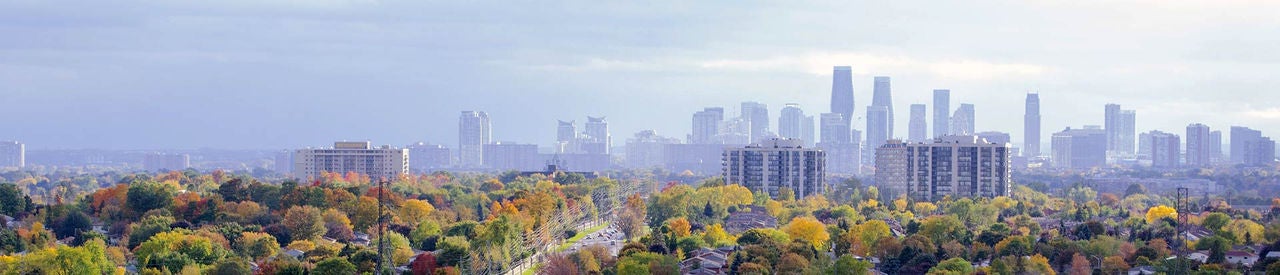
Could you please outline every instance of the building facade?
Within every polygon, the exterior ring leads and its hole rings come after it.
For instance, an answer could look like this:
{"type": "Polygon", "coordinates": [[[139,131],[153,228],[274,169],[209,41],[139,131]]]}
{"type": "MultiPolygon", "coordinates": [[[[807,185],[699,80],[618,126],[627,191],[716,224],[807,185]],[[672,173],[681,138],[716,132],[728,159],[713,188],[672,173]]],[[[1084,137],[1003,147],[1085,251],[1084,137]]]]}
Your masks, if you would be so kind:
{"type": "Polygon", "coordinates": [[[854,93],[852,83],[852,75],[850,66],[834,66],[830,112],[842,115],[846,120],[846,127],[852,127],[851,122],[853,121],[846,119],[853,117],[855,109],[855,104],[854,93]]]}
{"type": "Polygon", "coordinates": [[[962,103],[950,119],[952,135],[972,135],[976,133],[975,126],[975,109],[973,104],[962,103]]]}
{"type": "Polygon", "coordinates": [[[1161,168],[1175,168],[1180,166],[1180,155],[1181,139],[1175,134],[1153,130],[1148,133],[1150,139],[1152,167],[1161,168]]]}
{"type": "Polygon", "coordinates": [[[447,168],[452,166],[452,154],[451,150],[443,145],[418,142],[407,146],[409,153],[409,162],[411,170],[421,171],[425,173],[447,168]]]}
{"type": "Polygon", "coordinates": [[[1095,126],[1087,126],[1082,129],[1074,129],[1068,128],[1058,133],[1054,133],[1051,140],[1052,162],[1054,167],[1068,169],[1086,169],[1104,166],[1106,162],[1107,135],[1105,131],[1095,126]]]}
{"type": "Polygon", "coordinates": [[[537,145],[533,144],[520,144],[512,142],[496,142],[484,145],[484,167],[491,170],[504,171],[533,171],[542,167],[541,161],[537,151],[537,145]]]}
{"type": "Polygon", "coordinates": [[[933,94],[933,137],[939,137],[947,135],[950,131],[950,90],[946,89],[934,89],[933,94]]]}
{"type": "Polygon", "coordinates": [[[1030,93],[1026,96],[1024,116],[1024,128],[1023,155],[1029,157],[1036,157],[1040,155],[1041,139],[1041,129],[1040,102],[1038,93],[1030,93]]]}
{"type": "Polygon", "coordinates": [[[926,115],[927,107],[923,104],[912,104],[910,107],[910,113],[908,129],[908,141],[913,142],[924,142],[927,138],[927,126],[926,115]]]}
{"type": "Polygon", "coordinates": [[[1186,126],[1186,148],[1185,157],[1187,166],[1196,167],[1206,167],[1211,165],[1210,158],[1211,151],[1210,144],[1210,138],[1211,128],[1205,125],[1197,123],[1186,126]]]}
{"type": "Polygon", "coordinates": [[[724,109],[720,107],[710,107],[694,113],[692,120],[692,131],[687,143],[694,144],[711,144],[720,143],[717,137],[720,132],[721,125],[724,121],[724,109]]]}
{"type": "Polygon", "coordinates": [[[489,116],[485,112],[469,111],[463,111],[459,120],[459,162],[460,166],[470,168],[476,168],[481,167],[484,163],[484,145],[491,143],[491,125],[489,116]]]}
{"type": "Polygon", "coordinates": [[[342,141],[335,142],[333,148],[305,149],[299,149],[294,152],[294,176],[303,179],[311,178],[316,179],[320,178],[323,172],[342,173],[354,172],[369,176],[373,180],[383,179],[394,180],[409,173],[409,151],[405,149],[395,148],[386,145],[376,148],[372,147],[370,142],[349,142],[342,141]]]}
{"type": "Polygon", "coordinates": [[[763,103],[753,102],[743,102],[741,105],[741,117],[746,121],[749,126],[747,130],[750,138],[750,142],[756,142],[760,141],[765,137],[769,135],[770,130],[770,122],[767,105],[763,103]]]}
{"type": "Polygon", "coordinates": [[[804,148],[800,140],[790,139],[770,139],[762,143],[736,148],[726,148],[723,152],[723,165],[722,174],[727,184],[739,184],[755,192],[766,192],[772,198],[778,198],[780,188],[785,187],[793,191],[797,199],[816,194],[821,194],[826,189],[825,176],[825,152],[815,148],[804,148]]]}
{"type": "Polygon", "coordinates": [[[799,104],[793,103],[788,103],[782,108],[778,123],[778,135],[783,138],[796,139],[801,139],[802,135],[803,121],[805,116],[799,104]]]}
{"type": "Polygon", "coordinates": [[[884,107],[886,115],[885,118],[886,124],[885,131],[883,134],[886,138],[890,138],[894,137],[894,110],[892,102],[891,83],[890,77],[886,76],[877,76],[873,78],[873,99],[872,106],[884,107]]]}
{"type": "Polygon", "coordinates": [[[0,167],[9,167],[24,168],[26,163],[25,145],[23,143],[16,141],[0,141],[0,167]]]}
{"type": "Polygon", "coordinates": [[[665,148],[666,144],[676,144],[680,143],[678,139],[663,137],[657,134],[656,130],[643,130],[636,133],[632,138],[627,141],[626,148],[626,163],[628,167],[635,168],[646,168],[663,167],[665,148]]]}
{"type": "Polygon", "coordinates": [[[609,154],[612,146],[612,141],[607,122],[605,117],[594,117],[588,116],[584,128],[582,147],[583,153],[590,154],[609,154]]]}
{"type": "Polygon", "coordinates": [[[1118,156],[1127,156],[1135,154],[1136,130],[1136,113],[1132,110],[1123,110],[1119,104],[1106,104],[1105,107],[1104,127],[1107,140],[1107,150],[1111,155],[1118,156]]]}
{"type": "Polygon", "coordinates": [[[156,153],[152,153],[144,156],[143,162],[143,166],[145,170],[154,172],[159,171],[181,171],[190,168],[190,156],[186,154],[156,153]]]}
{"type": "Polygon", "coordinates": [[[1010,174],[1010,145],[1006,143],[992,143],[975,136],[947,136],[938,138],[928,143],[907,143],[899,141],[892,141],[877,149],[876,162],[876,184],[895,193],[890,195],[904,194],[918,201],[935,201],[947,197],[984,197],[989,198],[1008,195],[1011,183],[1010,174]]]}

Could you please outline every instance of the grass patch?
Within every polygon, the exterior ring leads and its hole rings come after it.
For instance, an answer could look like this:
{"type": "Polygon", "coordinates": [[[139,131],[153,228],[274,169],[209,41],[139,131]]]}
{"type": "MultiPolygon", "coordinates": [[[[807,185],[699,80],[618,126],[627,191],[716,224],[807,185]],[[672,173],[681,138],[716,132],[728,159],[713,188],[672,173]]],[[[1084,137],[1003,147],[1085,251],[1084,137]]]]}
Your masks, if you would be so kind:
{"type": "Polygon", "coordinates": [[[534,265],[531,268],[527,269],[523,272],[522,271],[522,275],[535,275],[542,265],[543,264],[539,263],[534,265]]]}
{"type": "Polygon", "coordinates": [[[575,243],[586,237],[587,235],[592,234],[605,228],[610,225],[611,222],[605,222],[600,225],[588,228],[583,230],[579,232],[574,236],[570,238],[560,245],[553,250],[556,252],[562,252],[566,250],[575,243]]]}

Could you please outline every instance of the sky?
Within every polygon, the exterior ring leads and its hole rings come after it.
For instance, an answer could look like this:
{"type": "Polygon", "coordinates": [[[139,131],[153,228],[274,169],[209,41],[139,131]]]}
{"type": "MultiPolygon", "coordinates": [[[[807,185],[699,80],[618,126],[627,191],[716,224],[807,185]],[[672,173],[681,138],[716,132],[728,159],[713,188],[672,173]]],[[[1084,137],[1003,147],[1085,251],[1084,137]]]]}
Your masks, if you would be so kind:
{"type": "Polygon", "coordinates": [[[0,2],[0,118],[0,140],[17,139],[32,149],[276,149],[324,146],[336,140],[369,140],[376,144],[403,145],[420,141],[456,147],[459,112],[472,109],[489,112],[494,140],[549,145],[555,140],[556,120],[577,120],[580,130],[587,116],[607,116],[615,147],[644,128],[682,139],[690,132],[692,112],[720,105],[736,116],[741,101],[768,103],[774,127],[783,104],[798,102],[809,116],[829,111],[832,66],[853,66],[856,114],[866,114],[873,76],[892,76],[896,135],[906,135],[910,103],[931,104],[931,89],[952,89],[952,109],[963,103],[976,104],[976,129],[1009,132],[1020,143],[1025,93],[1041,93],[1044,139],[1064,128],[1103,124],[1103,104],[1116,103],[1137,111],[1137,131],[1159,130],[1185,135],[1185,126],[1196,121],[1220,130],[1235,125],[1257,128],[1270,137],[1280,131],[1280,1],[747,1],[404,1],[346,0],[97,1],[15,0],[0,2]]]}

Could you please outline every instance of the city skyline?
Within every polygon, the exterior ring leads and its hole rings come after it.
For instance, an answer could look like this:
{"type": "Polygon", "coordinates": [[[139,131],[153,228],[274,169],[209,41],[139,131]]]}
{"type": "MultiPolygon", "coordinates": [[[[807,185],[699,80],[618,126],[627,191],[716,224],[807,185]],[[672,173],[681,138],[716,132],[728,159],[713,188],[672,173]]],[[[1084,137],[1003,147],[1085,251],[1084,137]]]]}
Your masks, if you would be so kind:
{"type": "MultiPolygon", "coordinates": [[[[333,140],[376,140],[389,144],[458,144],[454,117],[462,110],[485,110],[492,116],[494,140],[513,140],[547,146],[555,135],[550,120],[608,115],[612,134],[626,136],[650,128],[667,137],[688,135],[688,113],[710,106],[732,107],[746,100],[774,106],[798,102],[807,114],[821,114],[830,103],[832,66],[850,66],[855,102],[865,108],[871,100],[875,75],[894,78],[894,137],[906,137],[908,104],[930,103],[931,89],[951,89],[952,103],[972,103],[983,108],[976,131],[1005,131],[1022,141],[1020,112],[1025,92],[1042,94],[1042,136],[1070,125],[1103,125],[1098,106],[1114,102],[1143,115],[1135,130],[1180,133],[1187,123],[1203,123],[1217,129],[1246,125],[1271,137],[1280,127],[1280,100],[1266,88],[1280,85],[1266,73],[1272,66],[1265,39],[1276,33],[1270,11],[1280,4],[1195,2],[1150,10],[1141,2],[1058,4],[1018,3],[993,7],[966,3],[796,3],[790,6],[691,4],[678,9],[662,5],[609,9],[614,4],[600,3],[581,9],[513,4],[492,9],[463,3],[370,3],[337,1],[317,3],[140,3],[136,6],[85,3],[88,14],[71,13],[52,3],[0,3],[6,36],[40,38],[0,41],[1,94],[20,104],[0,110],[0,115],[23,118],[0,130],[0,140],[20,140],[31,150],[95,148],[112,149],[276,149],[325,144],[333,140]],[[941,27],[959,20],[954,10],[972,10],[973,16],[1006,20],[978,20],[951,32],[941,27]],[[900,11],[849,18],[848,13],[867,10],[900,11]],[[456,25],[483,26],[470,33],[448,27],[456,25]],[[945,49],[922,41],[952,40],[945,49]],[[761,18],[751,16],[766,9],[780,16],[761,18]],[[360,106],[352,112],[334,112],[336,106],[360,106]],[[690,16],[718,10],[714,19],[690,16]],[[1087,18],[1091,24],[1061,24],[1087,18]],[[198,44],[212,34],[222,39],[198,44]],[[637,29],[642,31],[617,33],[613,29],[637,29]],[[901,17],[908,10],[924,16],[901,17]],[[601,10],[587,15],[576,10],[601,10]],[[836,27],[822,22],[844,21],[836,27]],[[1019,26],[1001,24],[1016,19],[1019,26]]],[[[865,109],[855,107],[852,125],[865,125],[865,109]]]]}

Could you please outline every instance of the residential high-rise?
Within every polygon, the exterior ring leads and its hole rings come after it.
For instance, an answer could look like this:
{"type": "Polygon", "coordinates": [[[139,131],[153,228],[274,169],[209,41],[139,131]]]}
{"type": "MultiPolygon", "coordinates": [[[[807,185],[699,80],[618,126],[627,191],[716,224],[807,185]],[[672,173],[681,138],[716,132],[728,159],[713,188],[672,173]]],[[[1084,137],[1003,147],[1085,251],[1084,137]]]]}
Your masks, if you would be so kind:
{"type": "Polygon", "coordinates": [[[1152,152],[1151,153],[1152,145],[1151,147],[1152,138],[1151,133],[1147,132],[1143,132],[1138,134],[1138,145],[1137,156],[1150,157],[1152,152]]]}
{"type": "Polygon", "coordinates": [[[23,143],[16,141],[0,141],[0,167],[10,167],[25,168],[25,146],[23,143]]]}
{"type": "Polygon", "coordinates": [[[719,130],[724,120],[724,109],[719,107],[707,107],[702,111],[696,112],[693,116],[693,126],[692,133],[689,139],[689,143],[694,144],[708,144],[721,143],[716,139],[719,134],[719,130]]]}
{"type": "Polygon", "coordinates": [[[861,160],[861,154],[859,146],[853,140],[851,136],[852,132],[842,114],[836,113],[823,113],[820,118],[821,122],[821,142],[816,145],[826,153],[826,168],[828,172],[835,174],[857,175],[861,160]]]}
{"type": "Polygon", "coordinates": [[[779,188],[786,187],[792,190],[797,199],[811,195],[820,194],[825,191],[825,152],[815,148],[804,148],[799,140],[775,138],[756,144],[740,148],[724,148],[722,173],[726,183],[739,184],[755,192],[767,192],[771,198],[778,198],[779,188]]]}
{"type": "Polygon", "coordinates": [[[1041,139],[1041,129],[1040,102],[1038,93],[1028,93],[1026,97],[1024,116],[1024,127],[1023,156],[1035,157],[1040,155],[1041,139]]]}
{"type": "Polygon", "coordinates": [[[1262,137],[1260,131],[1240,126],[1232,126],[1230,136],[1230,156],[1231,164],[1246,164],[1246,144],[1262,137]]]}
{"type": "Polygon", "coordinates": [[[866,134],[867,134],[866,140],[868,155],[872,155],[874,150],[891,138],[890,131],[890,127],[889,111],[887,107],[883,106],[867,106],[866,134]]]}
{"type": "Polygon", "coordinates": [[[335,142],[333,148],[303,149],[296,150],[294,154],[294,176],[303,179],[319,179],[323,172],[344,174],[350,172],[354,172],[369,176],[373,180],[385,179],[390,180],[396,180],[401,175],[409,174],[409,153],[407,149],[394,148],[386,145],[376,148],[372,147],[370,142],[349,142],[341,141],[335,142]]]}
{"type": "Polygon", "coordinates": [[[1161,168],[1173,168],[1179,166],[1180,149],[1181,143],[1179,136],[1175,134],[1163,132],[1157,130],[1153,130],[1148,133],[1151,138],[1150,144],[1151,150],[1152,167],[1161,168]]]}
{"type": "Polygon", "coordinates": [[[758,142],[764,139],[769,134],[770,124],[767,105],[762,103],[754,102],[743,102],[741,105],[741,117],[749,123],[750,142],[758,142]]]}
{"type": "Polygon", "coordinates": [[[806,147],[812,147],[816,144],[815,135],[815,121],[814,116],[805,116],[802,123],[800,140],[801,139],[803,140],[806,147]]]}
{"type": "Polygon", "coordinates": [[[190,156],[186,154],[156,153],[152,153],[144,156],[143,163],[144,170],[155,172],[160,171],[181,171],[190,168],[190,156]]]}
{"type": "Polygon", "coordinates": [[[926,105],[922,104],[912,104],[910,107],[910,111],[908,141],[913,142],[924,142],[927,138],[927,122],[925,117],[926,115],[926,105]]]}
{"type": "Polygon", "coordinates": [[[605,117],[594,117],[588,116],[587,121],[584,126],[584,133],[583,138],[585,139],[581,146],[582,152],[588,154],[609,154],[612,144],[607,122],[605,117]]]}
{"type": "Polygon", "coordinates": [[[463,111],[459,120],[459,164],[464,167],[471,168],[476,168],[481,167],[484,163],[484,145],[489,144],[491,139],[490,120],[489,116],[484,111],[463,111]]]}
{"type": "Polygon", "coordinates": [[[953,135],[971,135],[975,133],[975,112],[973,104],[962,103],[958,109],[955,112],[951,118],[951,125],[950,127],[953,135]]]}
{"type": "Polygon", "coordinates": [[[293,152],[290,150],[283,150],[276,152],[273,158],[274,161],[273,170],[278,173],[283,174],[291,174],[294,170],[293,166],[294,162],[293,157],[293,152]]]}
{"type": "Polygon", "coordinates": [[[950,90],[944,89],[934,89],[933,94],[933,137],[939,137],[947,135],[951,132],[949,127],[950,125],[950,90]]]}
{"type": "Polygon", "coordinates": [[[415,170],[427,173],[450,167],[452,164],[452,154],[451,150],[443,145],[419,142],[407,146],[409,153],[409,163],[411,170],[415,170]]]}
{"type": "Polygon", "coordinates": [[[797,103],[788,103],[782,108],[778,123],[778,133],[781,138],[799,139],[802,137],[801,132],[803,125],[804,112],[797,103]]]}
{"type": "Polygon", "coordinates": [[[1208,144],[1209,148],[1209,162],[1216,165],[1224,161],[1222,151],[1222,131],[1218,130],[1210,131],[1208,144]]]}
{"type": "Polygon", "coordinates": [[[879,76],[874,77],[873,96],[873,100],[872,105],[886,108],[886,124],[884,136],[887,138],[895,137],[894,132],[894,110],[892,102],[890,79],[888,76],[879,76]]]}
{"type": "Polygon", "coordinates": [[[647,168],[662,167],[664,163],[664,157],[665,149],[667,144],[679,144],[679,139],[663,137],[657,134],[656,130],[643,130],[636,133],[632,138],[627,141],[626,148],[626,163],[628,167],[635,168],[647,168]]]}
{"type": "Polygon", "coordinates": [[[557,133],[557,137],[555,147],[555,151],[558,153],[576,153],[578,147],[576,143],[578,140],[577,129],[574,120],[565,121],[563,120],[558,120],[557,133]]]}
{"type": "Polygon", "coordinates": [[[716,138],[719,144],[728,144],[743,145],[751,143],[751,123],[749,120],[742,117],[736,117],[725,121],[721,125],[719,132],[716,138]]]}
{"type": "Polygon", "coordinates": [[[1105,104],[1105,122],[1104,127],[1107,138],[1107,151],[1113,155],[1120,156],[1127,156],[1135,153],[1136,123],[1136,113],[1132,110],[1122,110],[1120,105],[1116,104],[1105,104]]]}
{"type": "Polygon", "coordinates": [[[877,149],[876,158],[876,183],[893,196],[904,194],[918,201],[935,201],[943,198],[976,197],[991,198],[1008,195],[1011,183],[1010,172],[1010,148],[1008,143],[993,143],[972,135],[940,137],[929,143],[906,143],[894,140],[877,149]]]}
{"type": "Polygon", "coordinates": [[[1209,127],[1203,124],[1197,123],[1186,126],[1186,165],[1193,167],[1206,167],[1211,165],[1210,155],[1211,155],[1210,135],[1211,131],[1209,127]]]}
{"type": "Polygon", "coordinates": [[[1106,165],[1106,151],[1107,145],[1106,132],[1098,127],[1094,126],[1087,126],[1083,129],[1075,129],[1067,128],[1059,133],[1054,133],[1051,140],[1052,162],[1054,167],[1076,169],[1087,169],[1106,165]]]}
{"type": "Polygon", "coordinates": [[[533,144],[520,144],[513,142],[496,142],[484,145],[484,166],[489,169],[500,171],[533,171],[543,167],[537,152],[537,145],[533,144]]]}
{"type": "Polygon", "coordinates": [[[855,103],[852,82],[851,66],[834,66],[831,101],[831,107],[830,112],[841,114],[845,121],[847,127],[852,127],[850,118],[854,116],[855,103]]]}

